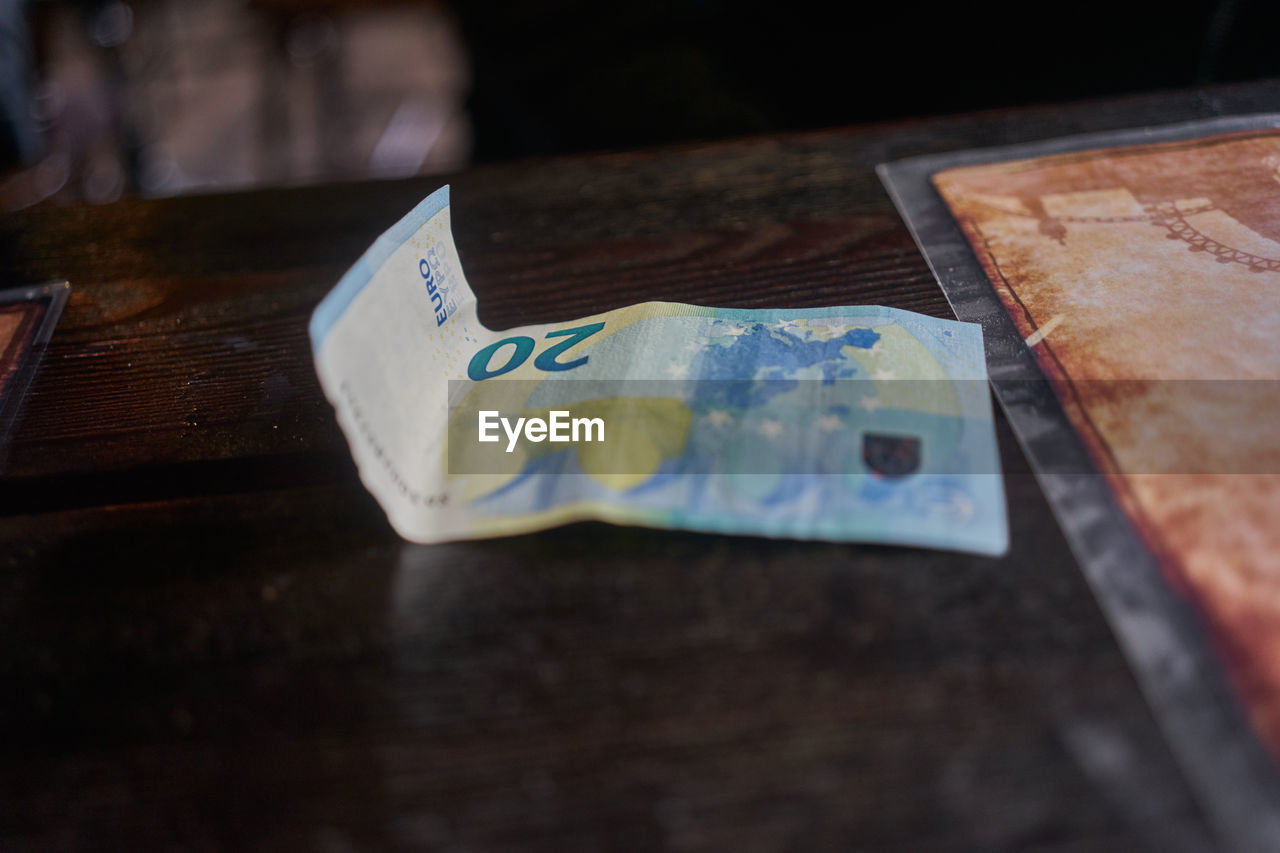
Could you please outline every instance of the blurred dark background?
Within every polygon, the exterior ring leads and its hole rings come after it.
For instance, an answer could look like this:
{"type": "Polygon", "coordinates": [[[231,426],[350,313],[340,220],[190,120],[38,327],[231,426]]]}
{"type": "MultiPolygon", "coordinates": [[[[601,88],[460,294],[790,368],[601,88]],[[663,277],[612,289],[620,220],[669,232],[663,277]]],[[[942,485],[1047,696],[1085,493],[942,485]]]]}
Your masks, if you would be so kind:
{"type": "Polygon", "coordinates": [[[709,0],[604,3],[494,0],[459,4],[457,8],[477,68],[472,106],[477,127],[476,154],[482,157],[646,144],[765,131],[821,127],[887,118],[940,113],[1269,76],[1280,73],[1280,52],[1275,47],[1280,4],[1267,0],[1202,0],[1171,5],[1090,0],[1067,2],[912,3],[891,1],[839,4],[799,0],[784,2],[709,0]]]}
{"type": "Polygon", "coordinates": [[[1280,76],[1280,3],[1263,0],[1197,0],[1172,6],[1091,0],[1056,3],[849,4],[711,0],[460,0],[420,3],[380,0],[115,0],[106,2],[0,0],[1,206],[11,209],[46,200],[106,202],[127,193],[154,195],[452,171],[472,162],[681,142],[1280,76]]]}

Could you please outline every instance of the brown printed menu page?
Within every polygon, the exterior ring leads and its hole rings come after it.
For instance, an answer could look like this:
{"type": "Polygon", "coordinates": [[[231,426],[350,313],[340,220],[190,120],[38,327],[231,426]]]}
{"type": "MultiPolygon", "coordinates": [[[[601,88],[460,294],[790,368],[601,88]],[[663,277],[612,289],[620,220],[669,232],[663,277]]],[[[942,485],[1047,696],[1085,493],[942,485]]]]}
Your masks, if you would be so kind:
{"type": "Polygon", "coordinates": [[[1280,132],[1263,130],[1177,142],[1095,150],[941,171],[932,177],[1008,311],[1057,393],[1066,413],[1169,580],[1201,613],[1249,719],[1275,755],[1280,756],[1280,452],[1275,437],[1280,419],[1280,182],[1280,132]]]}

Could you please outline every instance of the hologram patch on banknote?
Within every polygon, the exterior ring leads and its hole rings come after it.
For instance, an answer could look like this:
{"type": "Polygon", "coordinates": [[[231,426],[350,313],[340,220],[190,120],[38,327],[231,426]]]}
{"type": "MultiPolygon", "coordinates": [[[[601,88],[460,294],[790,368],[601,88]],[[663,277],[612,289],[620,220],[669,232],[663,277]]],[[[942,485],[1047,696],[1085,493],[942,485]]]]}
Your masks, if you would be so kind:
{"type": "Polygon", "coordinates": [[[310,329],[317,371],[347,438],[363,481],[405,539],[429,542],[521,533],[579,520],[776,537],[903,544],[1001,554],[1008,548],[1007,522],[980,327],[881,307],[839,307],[797,310],[740,310],[651,301],[583,319],[494,332],[481,325],[453,243],[447,186],[433,194],[376,241],[313,313],[310,329]]]}

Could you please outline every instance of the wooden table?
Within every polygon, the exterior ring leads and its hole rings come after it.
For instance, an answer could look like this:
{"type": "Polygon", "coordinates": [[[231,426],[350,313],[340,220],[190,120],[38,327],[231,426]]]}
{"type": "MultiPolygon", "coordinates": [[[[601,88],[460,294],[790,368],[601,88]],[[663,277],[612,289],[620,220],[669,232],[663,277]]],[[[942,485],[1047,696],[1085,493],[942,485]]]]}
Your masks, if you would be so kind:
{"type": "MultiPolygon", "coordinates": [[[[1012,529],[1012,552],[1000,560],[918,550],[734,538],[584,524],[505,540],[425,547],[400,542],[362,486],[313,373],[305,327],[310,310],[373,238],[442,181],[416,180],[26,211],[0,224],[0,260],[7,283],[69,278],[74,288],[0,479],[0,847],[7,849],[157,848],[542,850],[1201,849],[1206,826],[1005,422],[999,426],[1012,529]]],[[[871,170],[877,162],[913,154],[1280,107],[1280,86],[1254,85],[639,152],[513,163],[452,176],[455,238],[490,327],[565,319],[653,298],[752,308],[880,303],[945,317],[952,312],[871,170]]]]}

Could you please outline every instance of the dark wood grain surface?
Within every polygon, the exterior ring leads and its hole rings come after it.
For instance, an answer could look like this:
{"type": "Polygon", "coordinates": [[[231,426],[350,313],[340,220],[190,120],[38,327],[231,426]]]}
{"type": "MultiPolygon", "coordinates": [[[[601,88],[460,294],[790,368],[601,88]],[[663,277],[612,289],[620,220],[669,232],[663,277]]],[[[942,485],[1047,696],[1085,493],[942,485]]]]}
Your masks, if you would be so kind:
{"type": "MultiPolygon", "coordinates": [[[[1203,820],[1007,426],[999,423],[1013,540],[1007,558],[578,525],[511,539],[426,547],[400,542],[361,486],[313,371],[304,327],[310,310],[372,239],[442,181],[416,180],[26,211],[0,221],[0,257],[6,284],[68,278],[74,287],[0,477],[0,849],[522,850],[1203,849],[1211,843],[1203,820]]],[[[1254,85],[639,152],[513,163],[452,175],[455,236],[484,321],[492,327],[571,318],[648,299],[769,308],[879,303],[947,317],[951,311],[872,172],[876,162],[915,154],[1280,107],[1280,86],[1254,85]]]]}

